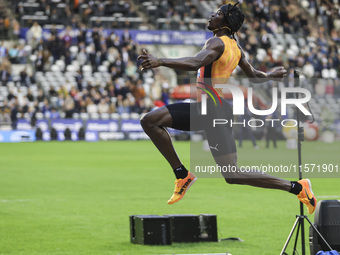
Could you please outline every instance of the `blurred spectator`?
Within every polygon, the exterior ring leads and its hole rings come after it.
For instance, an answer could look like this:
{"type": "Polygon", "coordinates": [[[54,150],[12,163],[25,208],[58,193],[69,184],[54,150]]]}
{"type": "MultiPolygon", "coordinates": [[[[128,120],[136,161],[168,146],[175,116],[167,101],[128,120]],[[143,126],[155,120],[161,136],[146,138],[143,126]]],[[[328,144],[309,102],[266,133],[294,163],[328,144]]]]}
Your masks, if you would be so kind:
{"type": "Polygon", "coordinates": [[[335,81],[334,94],[336,98],[340,98],[340,83],[339,79],[336,79],[335,81]]]}
{"type": "Polygon", "coordinates": [[[328,79],[326,85],[325,90],[325,94],[328,95],[333,96],[334,94],[334,85],[332,79],[328,79]]]}
{"type": "Polygon", "coordinates": [[[18,45],[16,44],[14,44],[13,47],[10,48],[8,52],[8,57],[11,63],[16,64],[18,64],[19,63],[18,58],[19,54],[18,45]]]}
{"type": "Polygon", "coordinates": [[[79,98],[79,100],[75,102],[75,112],[80,113],[86,113],[87,111],[87,109],[85,100],[84,100],[81,98],[79,98]]]}
{"type": "Polygon", "coordinates": [[[11,121],[11,109],[9,104],[7,100],[4,100],[3,104],[0,107],[0,123],[10,123],[11,121]]]}
{"type": "Polygon", "coordinates": [[[163,86],[162,90],[161,99],[161,101],[165,104],[163,105],[168,105],[169,103],[169,90],[168,86],[163,86]]]}
{"type": "Polygon", "coordinates": [[[47,99],[44,99],[42,106],[41,105],[40,110],[43,114],[46,114],[44,115],[50,114],[51,110],[51,109],[50,105],[47,99]]]}
{"type": "Polygon", "coordinates": [[[41,39],[42,37],[42,27],[35,21],[32,26],[28,31],[27,35],[27,39],[30,45],[31,45],[33,49],[41,39]]]}
{"type": "Polygon", "coordinates": [[[188,28],[185,24],[184,21],[181,20],[179,23],[179,29],[180,31],[184,31],[188,30],[188,28]]]}
{"type": "MultiPolygon", "coordinates": [[[[238,139],[239,143],[239,147],[242,147],[242,143],[244,139],[248,136],[248,138],[252,141],[253,145],[254,148],[257,149],[259,148],[257,144],[256,145],[256,140],[253,134],[253,132],[251,128],[246,124],[245,125],[241,125],[239,131],[239,135],[238,139]]],[[[246,107],[244,115],[240,115],[238,119],[238,122],[243,123],[241,122],[247,123],[251,119],[252,115],[248,107],[246,107]]],[[[247,105],[247,103],[244,104],[247,105]]]]}
{"type": "Polygon", "coordinates": [[[27,70],[25,67],[20,73],[20,80],[21,86],[29,87],[28,86],[28,77],[27,70]]]}
{"type": "Polygon", "coordinates": [[[29,103],[34,103],[35,99],[30,88],[29,90],[28,88],[27,92],[27,96],[26,94],[29,103]]]}
{"type": "Polygon", "coordinates": [[[16,130],[18,118],[17,116],[19,112],[19,107],[18,102],[16,97],[12,99],[15,99],[11,101],[11,111],[10,116],[11,122],[11,126],[13,130],[16,130]]]}
{"type": "Polygon", "coordinates": [[[0,38],[3,39],[7,38],[8,37],[9,23],[9,19],[7,18],[0,17],[0,38]]]}
{"type": "Polygon", "coordinates": [[[72,118],[73,116],[75,106],[73,98],[69,95],[67,95],[64,102],[63,109],[65,113],[65,118],[72,118]]]}
{"type": "Polygon", "coordinates": [[[314,77],[314,68],[312,64],[308,61],[307,61],[303,67],[303,73],[307,78],[311,78],[314,77]]]}
{"type": "Polygon", "coordinates": [[[144,109],[144,103],[142,102],[146,95],[145,91],[142,85],[141,81],[137,81],[139,82],[135,85],[133,84],[130,85],[131,89],[130,89],[135,100],[135,104],[131,111],[135,112],[142,113],[144,109]]]}
{"type": "Polygon", "coordinates": [[[190,31],[194,31],[197,30],[197,27],[193,21],[191,20],[189,23],[188,27],[190,31]]]}
{"type": "Polygon", "coordinates": [[[50,86],[49,91],[48,90],[49,97],[57,97],[58,95],[58,93],[53,86],[50,86]]]}
{"type": "Polygon", "coordinates": [[[1,65],[0,68],[0,78],[2,86],[7,86],[7,82],[12,80],[11,71],[10,67],[8,67],[1,65]]]}
{"type": "Polygon", "coordinates": [[[35,63],[35,67],[36,71],[40,71],[40,72],[44,71],[44,66],[45,62],[44,64],[45,60],[44,62],[43,52],[41,51],[40,50],[37,54],[37,57],[35,63]]]}
{"type": "Polygon", "coordinates": [[[110,111],[109,106],[106,99],[104,98],[103,97],[100,101],[100,103],[98,105],[98,113],[109,113],[110,111]]]}
{"type": "Polygon", "coordinates": [[[27,112],[28,114],[27,113],[28,119],[29,121],[31,126],[34,127],[36,126],[36,120],[37,122],[36,113],[36,107],[35,109],[34,105],[29,105],[27,112]]]}
{"type": "Polygon", "coordinates": [[[62,44],[61,43],[59,39],[60,38],[53,34],[49,37],[49,38],[47,42],[46,41],[47,48],[51,53],[53,57],[54,62],[59,59],[60,56],[62,52],[61,47],[62,44]]]}
{"type": "MultiPolygon", "coordinates": [[[[268,150],[271,140],[273,143],[273,145],[276,150],[277,146],[276,140],[277,142],[280,126],[276,120],[276,122],[272,122],[268,121],[265,125],[265,131],[264,131],[266,143],[266,147],[268,150]]],[[[266,117],[266,119],[274,119],[278,120],[281,119],[281,116],[279,115],[277,109],[274,113],[266,117]]]]}
{"type": "Polygon", "coordinates": [[[94,103],[90,97],[87,97],[86,100],[86,105],[87,105],[86,107],[87,113],[91,114],[94,113],[98,113],[98,106],[95,104],[94,103]]]}
{"type": "Polygon", "coordinates": [[[127,76],[128,77],[131,79],[135,79],[136,77],[137,72],[137,68],[135,64],[131,61],[128,61],[127,65],[125,69],[125,73],[127,76]]]}
{"type": "Polygon", "coordinates": [[[150,95],[149,95],[152,100],[155,101],[160,100],[161,98],[162,91],[160,86],[158,84],[154,83],[151,86],[150,95]]]}
{"type": "Polygon", "coordinates": [[[4,43],[2,40],[0,43],[0,60],[3,58],[7,57],[8,51],[6,47],[5,48],[4,43]]]}
{"type": "Polygon", "coordinates": [[[37,98],[37,102],[40,103],[44,102],[46,98],[43,90],[41,89],[39,89],[38,92],[37,98]]]}
{"type": "Polygon", "coordinates": [[[124,32],[122,36],[122,42],[123,46],[127,46],[130,42],[131,41],[131,37],[130,33],[128,29],[124,29],[124,32]]]}
{"type": "Polygon", "coordinates": [[[58,92],[59,96],[62,96],[62,98],[66,98],[68,96],[69,92],[65,85],[62,85],[59,90],[58,92]]]}
{"type": "Polygon", "coordinates": [[[108,82],[106,88],[105,88],[107,92],[109,97],[116,97],[116,90],[114,85],[113,82],[109,81],[111,82],[108,82]]]}
{"type": "Polygon", "coordinates": [[[13,92],[13,89],[9,89],[7,97],[8,102],[11,102],[13,98],[14,100],[15,96],[13,92]]]}
{"type": "Polygon", "coordinates": [[[56,109],[57,108],[52,108],[50,114],[50,118],[52,119],[56,119],[60,118],[60,114],[59,113],[56,109]]]}

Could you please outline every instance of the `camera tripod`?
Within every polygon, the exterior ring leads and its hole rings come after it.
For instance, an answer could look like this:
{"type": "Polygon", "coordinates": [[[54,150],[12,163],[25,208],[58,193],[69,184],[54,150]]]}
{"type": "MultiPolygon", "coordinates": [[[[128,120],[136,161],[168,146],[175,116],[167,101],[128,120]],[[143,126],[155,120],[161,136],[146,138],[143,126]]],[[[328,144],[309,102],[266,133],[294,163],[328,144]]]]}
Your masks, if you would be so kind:
{"type": "MultiPolygon", "coordinates": [[[[327,242],[322,235],[304,213],[304,209],[302,201],[300,202],[300,215],[297,214],[295,222],[291,230],[282,250],[280,255],[289,255],[285,251],[291,239],[296,228],[297,229],[294,246],[292,255],[297,254],[297,245],[300,231],[301,229],[301,254],[304,255],[306,254],[305,247],[305,235],[304,220],[306,219],[308,223],[312,226],[313,229],[323,241],[327,246],[331,250],[332,250],[331,246],[327,242]]],[[[299,175],[299,180],[303,179],[302,178],[302,168],[301,147],[301,142],[304,141],[304,128],[300,126],[300,111],[298,107],[296,107],[297,119],[297,123],[298,153],[299,175]]],[[[299,73],[296,69],[294,72],[294,83],[295,87],[300,87],[299,73]]],[[[294,97],[299,98],[299,94],[297,92],[294,97]]],[[[312,121],[314,121],[314,116],[312,121]]]]}

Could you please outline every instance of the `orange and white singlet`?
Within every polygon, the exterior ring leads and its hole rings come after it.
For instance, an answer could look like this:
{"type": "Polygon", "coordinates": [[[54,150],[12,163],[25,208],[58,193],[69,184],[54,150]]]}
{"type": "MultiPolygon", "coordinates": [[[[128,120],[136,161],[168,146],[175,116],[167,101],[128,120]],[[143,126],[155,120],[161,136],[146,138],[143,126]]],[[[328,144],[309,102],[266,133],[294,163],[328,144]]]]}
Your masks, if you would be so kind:
{"type": "MultiPolygon", "coordinates": [[[[204,87],[203,83],[207,84],[214,87],[214,84],[226,84],[233,71],[237,66],[241,58],[241,52],[235,40],[230,38],[227,36],[223,36],[219,37],[223,42],[225,47],[223,53],[220,58],[213,62],[208,65],[202,67],[198,70],[197,77],[197,86],[204,87]]],[[[222,89],[216,89],[216,91],[220,97],[224,98],[223,94],[222,89]]],[[[197,91],[198,100],[201,98],[199,93],[203,92],[199,89],[197,91]]]]}

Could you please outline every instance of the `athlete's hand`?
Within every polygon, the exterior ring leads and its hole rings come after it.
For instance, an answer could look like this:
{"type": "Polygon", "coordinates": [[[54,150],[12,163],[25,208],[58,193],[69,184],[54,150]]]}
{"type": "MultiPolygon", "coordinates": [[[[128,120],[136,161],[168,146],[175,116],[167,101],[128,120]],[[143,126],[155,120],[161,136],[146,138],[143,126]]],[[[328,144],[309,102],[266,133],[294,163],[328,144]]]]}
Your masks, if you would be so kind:
{"type": "Polygon", "coordinates": [[[137,59],[138,60],[144,59],[143,60],[141,64],[141,70],[143,71],[144,69],[155,68],[160,66],[160,64],[159,59],[154,57],[145,50],[147,49],[143,49],[142,51],[142,55],[139,55],[137,59]]]}
{"type": "Polygon", "coordinates": [[[272,79],[277,79],[281,80],[282,79],[286,76],[287,72],[287,71],[284,67],[280,66],[282,67],[277,67],[274,69],[269,73],[269,77],[272,79]]]}

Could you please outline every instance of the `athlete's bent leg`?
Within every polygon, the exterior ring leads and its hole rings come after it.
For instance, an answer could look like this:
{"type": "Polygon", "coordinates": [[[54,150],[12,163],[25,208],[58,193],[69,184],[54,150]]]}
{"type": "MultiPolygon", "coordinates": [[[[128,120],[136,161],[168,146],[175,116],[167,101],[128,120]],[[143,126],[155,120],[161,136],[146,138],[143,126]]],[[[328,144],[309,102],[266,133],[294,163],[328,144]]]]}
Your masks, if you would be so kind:
{"type": "Polygon", "coordinates": [[[222,173],[227,183],[231,184],[235,184],[248,185],[257,187],[273,189],[277,189],[289,192],[295,194],[300,201],[306,205],[308,213],[312,214],[316,207],[317,201],[313,193],[310,181],[307,179],[303,179],[297,182],[293,182],[275,177],[269,175],[257,170],[250,172],[242,172],[237,166],[237,157],[236,153],[226,155],[222,156],[214,156],[215,161],[217,165],[224,166],[230,166],[237,171],[227,171],[222,173]]]}
{"type": "MultiPolygon", "coordinates": [[[[145,115],[141,120],[141,124],[145,132],[150,138],[155,145],[161,153],[166,159],[174,170],[176,177],[174,193],[168,201],[168,204],[173,204],[182,199],[186,192],[190,187],[197,179],[192,173],[188,172],[182,164],[172,144],[171,138],[165,127],[173,127],[173,118],[169,111],[167,107],[161,107],[145,115]]],[[[181,104],[177,104],[176,106],[171,106],[171,109],[175,108],[182,114],[189,114],[187,107],[181,107],[181,104]]],[[[187,121],[190,118],[186,118],[187,121]]]]}
{"type": "Polygon", "coordinates": [[[286,191],[290,191],[291,187],[291,183],[290,181],[271,176],[255,169],[250,172],[243,172],[238,168],[237,163],[237,152],[231,154],[219,156],[214,156],[215,161],[217,165],[224,166],[230,166],[229,169],[234,169],[234,171],[226,171],[222,173],[227,183],[232,184],[248,185],[257,187],[273,189],[277,189],[286,191]]]}
{"type": "Polygon", "coordinates": [[[172,144],[171,138],[168,132],[164,127],[172,127],[172,117],[169,112],[167,108],[163,106],[163,107],[157,109],[150,112],[141,118],[141,124],[145,132],[150,138],[155,145],[171,166],[174,169],[181,166],[182,164],[172,144]]]}

